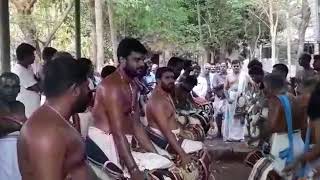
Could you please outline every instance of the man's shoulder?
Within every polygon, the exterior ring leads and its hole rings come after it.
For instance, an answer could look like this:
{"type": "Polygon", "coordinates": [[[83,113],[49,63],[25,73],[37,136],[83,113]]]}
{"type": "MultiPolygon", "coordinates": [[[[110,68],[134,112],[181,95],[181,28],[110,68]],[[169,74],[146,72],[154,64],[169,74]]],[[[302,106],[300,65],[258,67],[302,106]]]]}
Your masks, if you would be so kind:
{"type": "Polygon", "coordinates": [[[162,94],[156,91],[154,91],[149,98],[148,103],[149,101],[151,105],[152,104],[155,106],[161,105],[166,102],[166,97],[162,94]]]}
{"type": "Polygon", "coordinates": [[[98,89],[103,89],[104,91],[113,92],[117,93],[118,92],[121,90],[122,83],[121,79],[117,78],[116,76],[112,74],[113,75],[107,76],[109,77],[104,78],[98,86],[98,89]]]}

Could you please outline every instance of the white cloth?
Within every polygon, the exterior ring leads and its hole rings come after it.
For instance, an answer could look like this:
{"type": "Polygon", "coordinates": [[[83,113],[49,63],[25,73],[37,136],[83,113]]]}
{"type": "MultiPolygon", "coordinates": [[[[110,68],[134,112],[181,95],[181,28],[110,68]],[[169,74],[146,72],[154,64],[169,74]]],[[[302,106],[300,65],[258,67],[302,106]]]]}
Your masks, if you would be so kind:
{"type": "Polygon", "coordinates": [[[20,93],[18,94],[17,101],[19,101],[23,103],[25,107],[25,109],[26,117],[29,118],[33,112],[39,108],[40,106],[40,97],[39,93],[32,91],[26,89],[38,83],[35,78],[32,70],[31,67],[28,69],[19,64],[17,64],[12,68],[12,72],[19,76],[20,81],[20,85],[21,87],[20,89],[20,93]]]}
{"type": "MultiPolygon", "coordinates": [[[[199,141],[195,141],[187,139],[184,139],[181,145],[181,147],[187,154],[197,152],[203,149],[204,147],[203,143],[199,141]]],[[[180,128],[178,129],[172,130],[172,132],[176,137],[178,141],[178,136],[181,130],[180,128]]],[[[150,128],[151,130],[161,136],[163,136],[162,132],[158,129],[151,127],[150,128]]]]}
{"type": "MultiPolygon", "coordinates": [[[[279,157],[279,153],[284,150],[288,148],[289,146],[288,134],[286,133],[275,133],[272,135],[271,142],[271,149],[270,154],[271,154],[273,159],[274,159],[273,165],[274,169],[277,173],[281,175],[283,174],[282,171],[284,169],[286,161],[286,159],[282,159],[279,157]]],[[[293,147],[294,159],[303,154],[304,150],[304,143],[301,137],[301,133],[300,131],[293,133],[293,147]]]]}
{"type": "Polygon", "coordinates": [[[212,105],[213,105],[214,111],[214,117],[217,117],[217,115],[222,113],[225,112],[226,101],[225,99],[221,99],[217,96],[215,95],[214,101],[212,105]]]}
{"type": "Polygon", "coordinates": [[[225,108],[225,112],[223,124],[222,130],[223,128],[223,137],[224,141],[229,141],[227,140],[234,141],[239,141],[244,140],[245,131],[244,124],[242,124],[240,119],[239,118],[234,116],[237,105],[237,100],[240,95],[245,91],[247,84],[247,77],[244,71],[242,71],[239,75],[239,82],[232,85],[228,91],[229,97],[233,102],[231,104],[227,102],[225,108]]]}
{"type": "Polygon", "coordinates": [[[206,97],[208,89],[208,85],[207,80],[205,77],[200,76],[197,78],[198,84],[193,88],[193,92],[199,96],[199,97],[204,98],[206,97]]]}
{"type": "Polygon", "coordinates": [[[82,137],[85,138],[87,137],[89,128],[93,123],[93,116],[91,112],[92,111],[86,111],[88,112],[80,113],[78,114],[80,119],[80,123],[81,133],[82,137]]]}
{"type": "MultiPolygon", "coordinates": [[[[88,136],[96,143],[109,159],[112,162],[122,169],[124,170],[126,169],[121,166],[119,156],[112,134],[107,134],[102,131],[99,129],[94,127],[90,127],[89,129],[88,136]]],[[[174,164],[168,159],[158,154],[152,153],[143,153],[131,151],[131,153],[140,170],[142,171],[146,170],[165,169],[172,167],[174,164]]],[[[133,136],[126,135],[127,139],[130,144],[133,136]]],[[[125,173],[125,175],[129,176],[129,174],[125,173]]]]}
{"type": "Polygon", "coordinates": [[[1,138],[0,139],[0,179],[3,180],[21,180],[22,178],[20,174],[18,163],[17,150],[17,140],[19,133],[20,132],[14,132],[16,133],[12,133],[5,137],[1,138]]]}

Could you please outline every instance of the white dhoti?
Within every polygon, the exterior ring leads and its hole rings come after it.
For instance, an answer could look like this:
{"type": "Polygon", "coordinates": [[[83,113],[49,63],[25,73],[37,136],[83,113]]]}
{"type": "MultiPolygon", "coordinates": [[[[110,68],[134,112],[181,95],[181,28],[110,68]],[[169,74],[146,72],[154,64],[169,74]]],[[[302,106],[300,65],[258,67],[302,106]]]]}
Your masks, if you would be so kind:
{"type": "Polygon", "coordinates": [[[93,117],[91,112],[90,111],[86,111],[88,112],[80,113],[78,114],[80,119],[80,123],[81,133],[82,137],[87,137],[89,128],[93,123],[93,117]]]}
{"type": "MultiPolygon", "coordinates": [[[[254,166],[253,169],[250,174],[249,179],[250,180],[267,180],[268,174],[269,172],[273,170],[277,172],[283,179],[292,179],[292,177],[290,176],[286,176],[282,172],[285,167],[286,163],[286,158],[281,158],[280,156],[280,152],[282,152],[288,148],[289,146],[288,134],[284,133],[275,133],[272,135],[271,142],[271,149],[269,157],[263,158],[258,161],[257,162],[254,166]]],[[[304,143],[301,137],[301,133],[302,132],[298,131],[294,133],[293,134],[293,153],[294,159],[304,153],[304,143]]]]}
{"type": "MultiPolygon", "coordinates": [[[[90,127],[89,130],[88,135],[104,153],[108,158],[110,162],[114,163],[116,165],[125,172],[125,176],[129,177],[129,173],[126,172],[126,168],[125,168],[120,164],[120,160],[118,152],[116,148],[112,134],[108,134],[95,127],[90,127]]],[[[167,169],[173,166],[175,164],[168,159],[158,154],[152,153],[143,153],[139,152],[131,151],[131,153],[135,161],[138,166],[140,171],[148,170],[163,169],[167,169]]],[[[131,143],[132,137],[132,136],[127,135],[128,142],[131,143]]]]}
{"type": "MultiPolygon", "coordinates": [[[[196,141],[187,139],[183,139],[181,146],[184,151],[189,154],[190,153],[198,152],[199,151],[203,149],[204,147],[203,143],[199,141],[196,141]]],[[[159,136],[163,138],[164,137],[161,131],[158,129],[150,127],[148,127],[150,130],[159,136]]],[[[177,138],[178,141],[178,136],[181,130],[182,129],[175,129],[177,130],[172,130],[172,132],[177,138]]],[[[157,144],[156,142],[153,143],[157,144]]]]}
{"type": "Polygon", "coordinates": [[[245,129],[244,120],[244,119],[241,120],[240,118],[245,118],[243,117],[239,117],[235,116],[236,107],[237,102],[236,101],[238,92],[231,91],[229,92],[230,96],[230,99],[234,100],[234,102],[230,104],[231,103],[226,103],[225,107],[225,111],[223,125],[222,129],[223,131],[223,140],[226,141],[239,141],[244,140],[245,129]]]}
{"type": "Polygon", "coordinates": [[[0,179],[3,180],[20,180],[22,179],[20,173],[18,164],[17,149],[17,140],[19,133],[20,132],[14,132],[2,138],[0,138],[0,179]]]}
{"type": "MultiPolygon", "coordinates": [[[[279,175],[283,175],[282,171],[285,167],[286,163],[286,159],[281,159],[280,156],[280,152],[286,150],[289,146],[288,134],[284,133],[275,133],[272,135],[271,142],[271,149],[270,153],[272,157],[273,161],[273,165],[274,169],[279,175]]],[[[293,155],[294,159],[303,154],[304,152],[304,143],[301,137],[301,133],[302,132],[298,131],[294,133],[293,134],[293,155]]]]}

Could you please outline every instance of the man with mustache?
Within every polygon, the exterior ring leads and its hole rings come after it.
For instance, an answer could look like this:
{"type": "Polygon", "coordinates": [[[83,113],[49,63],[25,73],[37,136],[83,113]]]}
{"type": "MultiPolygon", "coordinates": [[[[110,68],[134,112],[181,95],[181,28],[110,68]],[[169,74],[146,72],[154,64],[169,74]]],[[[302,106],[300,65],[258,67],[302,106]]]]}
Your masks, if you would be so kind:
{"type": "Polygon", "coordinates": [[[70,124],[69,120],[72,115],[76,113],[80,113],[85,111],[91,99],[91,94],[89,88],[89,84],[86,70],[82,68],[78,61],[70,57],[57,57],[46,63],[44,67],[44,93],[46,96],[46,103],[33,113],[33,114],[23,126],[17,144],[18,160],[22,179],[27,180],[63,180],[67,179],[88,180],[90,179],[89,171],[86,160],[85,145],[79,132],[70,124]]]}
{"type": "Polygon", "coordinates": [[[159,155],[148,137],[140,120],[139,93],[139,87],[137,83],[137,79],[143,72],[145,64],[144,59],[146,58],[147,50],[138,40],[131,38],[125,38],[120,43],[117,50],[119,65],[116,71],[105,78],[103,80],[97,89],[94,106],[92,111],[94,119],[93,127],[90,126],[87,140],[88,156],[96,162],[98,162],[107,170],[110,166],[113,173],[108,173],[116,178],[130,178],[136,180],[144,179],[147,174],[143,173],[144,170],[152,170],[160,168],[167,168],[173,164],[167,159],[159,155]],[[93,148],[102,150],[106,162],[99,162],[102,159],[98,157],[93,148]],[[136,150],[134,146],[134,142],[139,143],[139,148],[149,153],[141,153],[136,150]]]}
{"type": "MultiPolygon", "coordinates": [[[[201,157],[197,156],[196,158],[206,158],[206,153],[203,149],[203,142],[190,140],[182,127],[178,124],[176,117],[176,110],[171,94],[175,87],[175,76],[174,72],[171,68],[167,67],[162,67],[157,70],[156,74],[157,84],[147,104],[146,113],[149,125],[147,129],[149,136],[156,145],[174,155],[177,155],[180,160],[183,167],[187,167],[193,164],[190,154],[196,152],[203,151],[202,156],[201,157]]],[[[208,176],[207,171],[203,170],[204,174],[204,177],[208,176]]],[[[200,166],[196,168],[202,168],[202,166],[200,166]]],[[[203,166],[207,166],[204,163],[203,166]]],[[[203,169],[205,169],[208,167],[204,167],[203,169]]]]}

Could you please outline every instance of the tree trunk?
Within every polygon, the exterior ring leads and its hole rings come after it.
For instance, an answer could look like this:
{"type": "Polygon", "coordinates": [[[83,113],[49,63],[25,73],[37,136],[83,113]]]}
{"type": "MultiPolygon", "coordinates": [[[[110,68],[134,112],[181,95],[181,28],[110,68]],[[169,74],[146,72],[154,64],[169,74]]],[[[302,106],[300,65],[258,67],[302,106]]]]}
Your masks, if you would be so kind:
{"type": "Polygon", "coordinates": [[[90,33],[91,38],[91,42],[92,46],[91,50],[91,54],[90,56],[93,63],[97,68],[97,44],[96,31],[95,14],[95,0],[90,0],[89,3],[90,18],[91,28],[91,35],[90,33]]]}
{"type": "Polygon", "coordinates": [[[206,48],[205,49],[204,55],[205,63],[211,63],[211,53],[209,48],[208,47],[206,48]]]}
{"type": "Polygon", "coordinates": [[[76,1],[72,0],[71,1],[68,6],[65,12],[62,16],[61,20],[55,25],[53,29],[48,35],[45,41],[44,46],[45,47],[47,47],[49,45],[57,31],[61,26],[65,20],[68,16],[72,9],[75,3],[75,2],[76,1]]]}
{"type": "Polygon", "coordinates": [[[271,0],[269,0],[269,21],[271,41],[271,59],[272,65],[276,64],[277,60],[276,53],[276,45],[277,31],[279,16],[278,12],[275,12],[274,9],[274,2],[271,0]]]}
{"type": "Polygon", "coordinates": [[[225,59],[227,54],[227,47],[225,46],[227,46],[225,42],[222,42],[221,45],[219,55],[220,53],[220,59],[225,59]]]}
{"type": "Polygon", "coordinates": [[[271,59],[272,65],[276,64],[276,34],[273,33],[275,32],[271,32],[271,59]]]}
{"type": "MultiPolygon", "coordinates": [[[[289,77],[291,73],[291,63],[292,65],[291,60],[291,22],[289,10],[290,9],[289,7],[286,13],[287,29],[286,34],[287,32],[287,57],[288,63],[289,73],[289,77]]],[[[287,4],[288,8],[290,4],[288,2],[287,4]]]]}
{"type": "Polygon", "coordinates": [[[33,20],[31,16],[33,9],[33,7],[36,2],[36,0],[22,0],[24,1],[18,0],[11,0],[11,1],[14,5],[16,9],[18,14],[17,17],[18,17],[17,20],[19,27],[24,35],[25,39],[25,43],[26,42],[32,45],[36,48],[36,53],[40,59],[41,55],[41,52],[40,47],[36,34],[36,27],[33,20]]]}
{"type": "Polygon", "coordinates": [[[303,53],[305,40],[305,35],[307,27],[308,27],[311,15],[311,13],[308,1],[307,0],[303,0],[302,3],[301,11],[302,17],[300,25],[299,23],[299,28],[298,30],[299,34],[298,53],[298,57],[303,53]]]}
{"type": "Polygon", "coordinates": [[[202,40],[202,36],[201,21],[201,17],[200,4],[200,0],[197,0],[197,16],[198,20],[197,18],[198,22],[199,36],[200,46],[202,46],[203,41],[202,40]]]}
{"type": "Polygon", "coordinates": [[[112,42],[113,61],[116,66],[118,64],[117,55],[117,43],[118,45],[117,41],[116,28],[113,22],[113,2],[112,0],[108,0],[107,3],[108,13],[109,19],[108,17],[110,29],[111,44],[112,42]]]}
{"type": "Polygon", "coordinates": [[[102,69],[104,64],[104,30],[103,23],[104,25],[103,12],[103,4],[104,6],[103,0],[95,0],[95,10],[96,24],[97,50],[97,69],[99,73],[102,69]]]}

